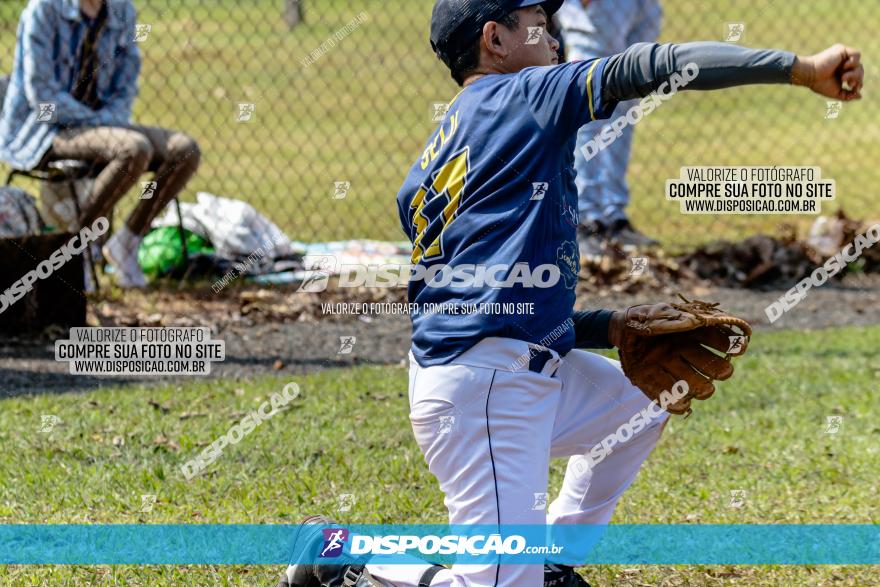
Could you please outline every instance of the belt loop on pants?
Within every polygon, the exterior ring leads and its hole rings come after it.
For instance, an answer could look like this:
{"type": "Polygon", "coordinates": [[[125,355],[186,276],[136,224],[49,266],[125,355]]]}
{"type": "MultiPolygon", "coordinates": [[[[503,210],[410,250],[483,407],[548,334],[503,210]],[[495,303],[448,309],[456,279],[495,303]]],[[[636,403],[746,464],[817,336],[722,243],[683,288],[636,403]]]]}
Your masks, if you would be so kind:
{"type": "Polygon", "coordinates": [[[539,350],[532,348],[531,351],[532,355],[529,364],[529,370],[533,372],[548,376],[552,376],[555,372],[561,360],[560,358],[550,351],[545,349],[539,350]]]}

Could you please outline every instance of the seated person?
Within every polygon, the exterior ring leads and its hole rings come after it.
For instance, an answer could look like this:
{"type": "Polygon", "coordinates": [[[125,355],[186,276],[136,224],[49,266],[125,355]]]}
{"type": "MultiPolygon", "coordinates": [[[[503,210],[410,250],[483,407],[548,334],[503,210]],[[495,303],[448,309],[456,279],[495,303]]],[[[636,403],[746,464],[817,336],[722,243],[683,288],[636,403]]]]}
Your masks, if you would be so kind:
{"type": "Polygon", "coordinates": [[[113,265],[121,287],[143,287],[146,281],[137,261],[137,250],[154,217],[183,189],[198,167],[201,153],[194,139],[177,131],[131,124],[131,109],[136,94],[141,58],[135,39],[135,8],[130,0],[30,0],[20,19],[12,76],[0,119],[0,159],[15,168],[26,170],[43,167],[53,160],[72,159],[88,161],[101,170],[79,220],[81,227],[109,214],[121,197],[139,182],[140,176],[149,170],[155,172],[153,197],[141,199],[122,228],[116,231],[103,248],[105,258],[113,265]]]}

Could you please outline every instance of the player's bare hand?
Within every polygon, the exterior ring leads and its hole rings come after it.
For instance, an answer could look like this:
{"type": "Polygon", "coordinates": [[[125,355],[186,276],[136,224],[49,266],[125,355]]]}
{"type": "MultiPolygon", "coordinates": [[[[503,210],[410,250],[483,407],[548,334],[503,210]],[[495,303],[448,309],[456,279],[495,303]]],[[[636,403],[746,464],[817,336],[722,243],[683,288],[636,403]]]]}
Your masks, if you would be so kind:
{"type": "Polygon", "coordinates": [[[860,52],[850,47],[841,44],[837,44],[815,55],[804,57],[799,56],[795,62],[792,73],[792,82],[797,85],[803,85],[823,96],[844,101],[856,100],[861,98],[861,91],[864,79],[864,69],[860,61],[860,52]]]}

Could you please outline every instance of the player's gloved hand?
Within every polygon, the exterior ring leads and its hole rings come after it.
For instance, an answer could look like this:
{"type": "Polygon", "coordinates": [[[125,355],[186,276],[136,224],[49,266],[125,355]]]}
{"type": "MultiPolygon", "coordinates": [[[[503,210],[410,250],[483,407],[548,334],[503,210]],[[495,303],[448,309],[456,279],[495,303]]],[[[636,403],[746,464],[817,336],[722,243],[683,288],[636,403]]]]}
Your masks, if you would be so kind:
{"type": "Polygon", "coordinates": [[[811,56],[798,56],[792,69],[792,84],[804,86],[823,96],[843,101],[848,101],[860,99],[864,78],[864,69],[860,62],[860,52],[850,47],[841,44],[837,44],[819,53],[811,56]]]}
{"type": "Polygon", "coordinates": [[[684,300],[684,303],[644,305],[631,307],[624,312],[616,312],[609,325],[609,340],[619,351],[622,369],[629,379],[651,399],[661,404],[661,393],[670,391],[678,381],[687,382],[687,395],[664,407],[672,414],[690,413],[692,399],[705,400],[715,392],[714,380],[727,380],[733,373],[732,356],[739,356],[745,353],[752,328],[746,321],[726,313],[715,304],[684,300]]]}

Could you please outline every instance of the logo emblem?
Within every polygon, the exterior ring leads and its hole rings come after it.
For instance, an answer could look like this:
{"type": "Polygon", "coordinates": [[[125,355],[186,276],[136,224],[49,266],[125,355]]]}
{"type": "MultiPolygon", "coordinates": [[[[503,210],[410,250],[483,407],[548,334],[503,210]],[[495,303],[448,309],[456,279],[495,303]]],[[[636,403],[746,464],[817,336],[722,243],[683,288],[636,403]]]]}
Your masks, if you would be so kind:
{"type": "Polygon", "coordinates": [[[317,293],[326,291],[329,281],[330,274],[335,268],[336,260],[334,256],[328,255],[304,256],[304,266],[308,268],[301,284],[297,291],[300,293],[317,293]]]}
{"type": "Polygon", "coordinates": [[[843,417],[835,415],[833,416],[827,416],[826,423],[825,434],[836,434],[840,431],[843,421],[843,417]]]}
{"type": "Polygon", "coordinates": [[[41,425],[39,431],[43,433],[47,433],[52,431],[56,425],[60,423],[60,418],[55,415],[41,415],[41,425]]]}
{"type": "Polygon", "coordinates": [[[149,494],[145,494],[141,496],[142,501],[141,506],[139,511],[142,513],[148,513],[152,512],[152,511],[157,499],[156,495],[149,494]]]}
{"type": "Polygon", "coordinates": [[[533,191],[530,200],[538,201],[542,200],[546,194],[549,187],[549,183],[545,182],[532,182],[533,191]]]}
{"type": "Polygon", "coordinates": [[[825,119],[837,119],[839,116],[842,109],[842,102],[838,101],[826,101],[826,108],[825,119]]]}
{"type": "Polygon", "coordinates": [[[354,336],[341,336],[340,339],[340,347],[337,354],[340,355],[344,355],[351,354],[358,339],[354,336]]]}
{"type": "Polygon", "coordinates": [[[564,279],[567,289],[573,289],[576,287],[579,269],[579,255],[576,243],[569,241],[565,241],[557,250],[557,264],[564,279]]]}
{"type": "Polygon", "coordinates": [[[644,275],[648,268],[648,258],[644,257],[632,257],[630,260],[632,265],[630,273],[631,276],[639,276],[644,275]]]}
{"type": "Polygon", "coordinates": [[[319,558],[337,558],[342,554],[344,546],[349,536],[349,530],[341,528],[332,529],[322,529],[324,539],[324,543],[319,558]]]}
{"type": "Polygon", "coordinates": [[[352,494],[340,494],[338,499],[339,503],[338,507],[338,511],[343,512],[347,512],[351,510],[355,504],[355,496],[352,494]]]}
{"type": "Polygon", "coordinates": [[[746,337],[739,335],[729,336],[729,347],[727,353],[730,354],[738,354],[742,352],[746,341],[746,337]]]}
{"type": "Polygon", "coordinates": [[[55,118],[56,110],[56,103],[44,102],[46,103],[38,103],[37,122],[54,122],[55,118]]]}
{"type": "Polygon", "coordinates": [[[543,27],[532,26],[528,28],[528,35],[525,44],[530,45],[538,44],[542,37],[544,32],[543,27]]]}
{"type": "Polygon", "coordinates": [[[348,181],[334,181],[334,190],[333,199],[338,200],[345,199],[352,184],[348,181]]]}
{"type": "Polygon", "coordinates": [[[739,42],[741,40],[745,30],[745,23],[728,23],[727,26],[728,29],[727,34],[725,41],[733,43],[739,42]]]}
{"type": "Polygon", "coordinates": [[[730,498],[729,507],[734,508],[741,508],[745,503],[747,494],[745,490],[737,489],[730,491],[730,498]]]}
{"type": "Polygon", "coordinates": [[[135,29],[135,33],[134,42],[140,43],[146,41],[152,29],[152,24],[136,24],[135,29]]]}
{"type": "Polygon", "coordinates": [[[251,103],[239,103],[238,106],[238,116],[237,118],[238,122],[247,122],[251,121],[255,112],[255,104],[251,103]]]}
{"type": "Polygon", "coordinates": [[[432,114],[431,121],[437,123],[443,121],[450,107],[449,103],[441,102],[435,102],[432,106],[432,114]]]}
{"type": "Polygon", "coordinates": [[[141,182],[142,187],[142,191],[140,197],[141,200],[148,200],[153,198],[155,194],[158,184],[156,181],[150,181],[148,182],[141,182]]]}
{"type": "Polygon", "coordinates": [[[438,434],[447,434],[452,431],[455,424],[455,416],[440,416],[439,421],[438,434]]]}
{"type": "Polygon", "coordinates": [[[546,510],[549,495],[546,493],[534,493],[534,502],[531,510],[537,511],[541,511],[546,510]]]}

